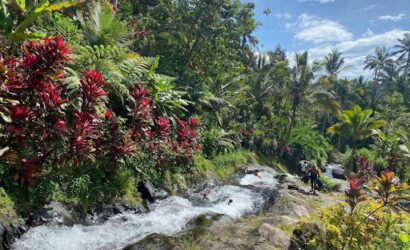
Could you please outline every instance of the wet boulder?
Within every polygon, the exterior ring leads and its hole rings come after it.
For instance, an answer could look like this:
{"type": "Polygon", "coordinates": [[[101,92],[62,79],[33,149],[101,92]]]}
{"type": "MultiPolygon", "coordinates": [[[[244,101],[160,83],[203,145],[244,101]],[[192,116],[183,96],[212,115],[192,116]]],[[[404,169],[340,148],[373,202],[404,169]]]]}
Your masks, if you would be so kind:
{"type": "Polygon", "coordinates": [[[307,172],[309,167],[311,164],[310,162],[306,160],[303,160],[298,163],[298,168],[302,173],[306,173],[307,172]]]}
{"type": "Polygon", "coordinates": [[[333,178],[337,179],[346,180],[346,175],[344,170],[340,168],[335,168],[333,169],[332,170],[332,174],[333,178]]]}
{"type": "Polygon", "coordinates": [[[153,202],[155,202],[154,194],[154,190],[152,187],[151,183],[148,181],[140,181],[137,186],[137,191],[141,193],[141,197],[145,200],[146,200],[152,203],[153,202]]]}
{"type": "Polygon", "coordinates": [[[76,219],[75,213],[71,207],[65,204],[58,202],[53,201],[46,205],[42,208],[31,214],[28,221],[30,225],[35,226],[43,224],[52,224],[67,225],[69,226],[75,224],[75,217],[76,219]]]}
{"type": "Polygon", "coordinates": [[[9,234],[7,228],[2,224],[0,224],[0,250],[6,249],[10,249],[10,245],[9,234]]]}
{"type": "Polygon", "coordinates": [[[263,223],[256,231],[255,235],[256,237],[256,244],[258,245],[259,249],[288,249],[290,244],[290,236],[289,236],[281,230],[269,224],[265,223],[263,223]]]}
{"type": "Polygon", "coordinates": [[[154,191],[153,196],[154,200],[161,200],[166,199],[169,195],[167,191],[161,189],[157,189],[155,190],[154,191]]]}

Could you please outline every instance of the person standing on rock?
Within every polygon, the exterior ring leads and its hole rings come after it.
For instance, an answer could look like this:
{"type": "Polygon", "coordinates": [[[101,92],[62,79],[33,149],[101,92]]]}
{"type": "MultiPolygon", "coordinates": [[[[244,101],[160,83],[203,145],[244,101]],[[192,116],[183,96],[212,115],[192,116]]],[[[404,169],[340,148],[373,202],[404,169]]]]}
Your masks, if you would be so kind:
{"type": "Polygon", "coordinates": [[[317,183],[320,177],[320,173],[318,169],[315,165],[311,165],[313,166],[308,170],[309,178],[311,185],[311,192],[314,194],[316,194],[316,189],[317,183]]]}

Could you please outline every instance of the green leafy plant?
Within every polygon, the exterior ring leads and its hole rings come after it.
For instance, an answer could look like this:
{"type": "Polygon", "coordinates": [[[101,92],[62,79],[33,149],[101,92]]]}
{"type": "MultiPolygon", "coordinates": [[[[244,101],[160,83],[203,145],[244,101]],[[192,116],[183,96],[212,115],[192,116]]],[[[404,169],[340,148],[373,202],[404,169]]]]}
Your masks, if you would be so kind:
{"type": "Polygon", "coordinates": [[[298,126],[292,130],[292,133],[289,139],[288,145],[291,147],[292,157],[295,157],[297,163],[301,160],[307,160],[315,163],[320,166],[324,166],[327,162],[328,154],[332,151],[332,147],[323,135],[316,131],[305,126],[298,126]]]}
{"type": "Polygon", "coordinates": [[[2,0],[0,6],[0,35],[5,37],[12,42],[41,38],[45,36],[41,34],[36,32],[27,32],[28,28],[33,25],[34,21],[42,15],[48,13],[62,10],[62,9],[75,6],[82,3],[78,1],[72,2],[59,2],[51,5],[49,1],[45,1],[40,4],[40,6],[27,6],[25,1],[17,0],[2,0]]]}
{"type": "Polygon", "coordinates": [[[341,115],[338,116],[339,122],[327,129],[328,134],[334,135],[336,134],[345,139],[350,143],[353,149],[350,166],[352,171],[356,171],[354,161],[354,156],[357,149],[358,143],[364,140],[379,134],[380,130],[378,129],[385,125],[385,121],[380,119],[378,121],[371,116],[373,112],[371,109],[364,109],[363,111],[361,107],[356,105],[352,110],[347,110],[343,111],[341,115]]]}

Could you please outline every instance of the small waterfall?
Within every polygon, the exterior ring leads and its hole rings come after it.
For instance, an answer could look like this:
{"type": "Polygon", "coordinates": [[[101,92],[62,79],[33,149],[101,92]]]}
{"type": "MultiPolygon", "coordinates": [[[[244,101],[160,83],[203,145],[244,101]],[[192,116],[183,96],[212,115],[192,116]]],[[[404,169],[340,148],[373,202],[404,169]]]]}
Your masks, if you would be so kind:
{"type": "MultiPolygon", "coordinates": [[[[120,214],[112,217],[105,223],[91,226],[75,225],[71,227],[65,226],[49,226],[45,225],[32,228],[25,234],[13,245],[13,249],[31,249],[42,250],[53,249],[63,250],[108,249],[120,249],[126,246],[139,241],[151,234],[161,234],[171,236],[185,229],[188,222],[199,215],[208,213],[223,214],[232,217],[239,217],[248,214],[257,212],[263,208],[266,198],[257,191],[247,187],[243,187],[228,185],[214,187],[208,191],[207,200],[195,206],[190,200],[177,196],[173,196],[152,205],[151,211],[145,214],[135,214],[131,212],[120,214]]],[[[239,180],[239,184],[248,186],[251,185],[272,189],[276,183],[273,173],[268,171],[260,171],[260,177],[249,174],[239,180]]]]}

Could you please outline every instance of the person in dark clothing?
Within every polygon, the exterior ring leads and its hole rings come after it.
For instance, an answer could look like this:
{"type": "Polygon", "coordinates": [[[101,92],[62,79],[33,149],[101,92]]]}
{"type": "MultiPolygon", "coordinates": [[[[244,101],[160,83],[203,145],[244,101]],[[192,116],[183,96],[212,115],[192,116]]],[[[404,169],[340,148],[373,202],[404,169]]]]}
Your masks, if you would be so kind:
{"type": "Polygon", "coordinates": [[[309,175],[309,179],[311,184],[311,192],[314,194],[316,194],[316,189],[317,183],[320,177],[320,173],[316,166],[313,165],[308,171],[309,175]]]}

